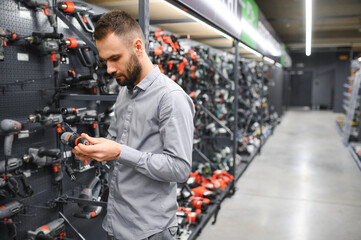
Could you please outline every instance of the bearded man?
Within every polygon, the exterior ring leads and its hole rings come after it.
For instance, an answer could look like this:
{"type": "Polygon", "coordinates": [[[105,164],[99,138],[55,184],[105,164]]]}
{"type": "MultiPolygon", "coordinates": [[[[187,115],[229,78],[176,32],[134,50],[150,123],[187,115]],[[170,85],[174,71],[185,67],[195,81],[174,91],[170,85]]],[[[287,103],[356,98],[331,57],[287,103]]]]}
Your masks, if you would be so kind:
{"type": "Polygon", "coordinates": [[[108,239],[118,240],[165,239],[175,239],[177,228],[176,212],[178,208],[176,198],[177,182],[185,182],[191,171],[193,136],[193,128],[194,107],[192,101],[182,88],[162,73],[158,67],[153,65],[145,50],[144,36],[140,27],[136,21],[123,11],[110,11],[101,17],[97,23],[95,29],[94,36],[100,57],[106,64],[108,73],[115,77],[121,88],[115,104],[114,116],[109,127],[107,138],[93,138],[83,134],[92,145],[79,144],[72,152],[81,160],[111,161],[110,184],[107,211],[103,226],[108,235],[108,239]]]}

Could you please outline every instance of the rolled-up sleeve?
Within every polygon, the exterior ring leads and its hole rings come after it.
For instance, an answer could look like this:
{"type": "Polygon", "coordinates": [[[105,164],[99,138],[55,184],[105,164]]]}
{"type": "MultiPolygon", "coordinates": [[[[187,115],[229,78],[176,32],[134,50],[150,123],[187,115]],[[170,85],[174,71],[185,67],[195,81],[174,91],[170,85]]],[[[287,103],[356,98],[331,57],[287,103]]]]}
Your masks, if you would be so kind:
{"type": "Polygon", "coordinates": [[[122,164],[134,168],[141,173],[155,180],[166,182],[185,182],[190,173],[192,161],[193,134],[194,130],[193,119],[195,110],[191,100],[182,90],[174,90],[164,95],[161,100],[159,106],[159,130],[163,145],[163,153],[158,153],[142,152],[128,146],[124,145],[118,160],[122,164]]]}

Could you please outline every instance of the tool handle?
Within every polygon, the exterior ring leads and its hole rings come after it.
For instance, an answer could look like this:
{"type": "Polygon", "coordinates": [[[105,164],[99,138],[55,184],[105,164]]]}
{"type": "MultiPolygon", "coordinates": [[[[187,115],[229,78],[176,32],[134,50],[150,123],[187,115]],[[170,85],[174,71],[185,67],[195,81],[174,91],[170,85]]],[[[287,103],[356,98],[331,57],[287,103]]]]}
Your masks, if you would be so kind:
{"type": "Polygon", "coordinates": [[[10,135],[5,136],[4,143],[4,152],[5,156],[10,157],[12,152],[12,147],[14,136],[14,134],[10,134],[10,135]]]}
{"type": "Polygon", "coordinates": [[[94,26],[91,20],[88,15],[83,15],[79,12],[77,12],[75,16],[79,23],[82,27],[84,31],[91,33],[95,32],[94,31],[94,26]]]}
{"type": "Polygon", "coordinates": [[[61,157],[61,153],[59,149],[47,150],[45,148],[41,147],[40,149],[39,147],[38,156],[41,157],[46,156],[55,158],[59,158],[61,157]]]}

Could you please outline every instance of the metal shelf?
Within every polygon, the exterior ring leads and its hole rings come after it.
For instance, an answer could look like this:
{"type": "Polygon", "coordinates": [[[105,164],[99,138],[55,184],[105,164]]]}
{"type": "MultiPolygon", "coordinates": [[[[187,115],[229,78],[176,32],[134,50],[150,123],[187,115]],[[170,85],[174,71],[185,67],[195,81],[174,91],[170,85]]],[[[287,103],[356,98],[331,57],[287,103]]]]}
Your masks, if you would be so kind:
{"type": "Polygon", "coordinates": [[[355,76],[350,76],[349,75],[348,80],[353,81],[355,78],[355,76]]]}
{"type": "MultiPolygon", "coordinates": [[[[217,211],[223,201],[229,193],[231,189],[232,184],[228,184],[226,189],[223,191],[219,197],[219,201],[215,204],[210,206],[208,209],[206,214],[198,225],[193,228],[190,229],[191,233],[188,238],[187,240],[192,240],[196,239],[208,222],[217,211]]],[[[266,143],[268,139],[272,134],[275,127],[276,126],[272,126],[271,129],[271,133],[266,136],[262,136],[262,142],[260,147],[256,148],[253,152],[253,153],[248,156],[242,156],[242,158],[247,158],[243,160],[242,159],[241,163],[236,166],[234,181],[235,183],[241,177],[255,157],[259,154],[259,149],[266,143]]]]}
{"type": "Polygon", "coordinates": [[[342,94],[347,97],[351,97],[351,93],[345,92],[342,94]]]}
{"type": "Polygon", "coordinates": [[[343,108],[347,113],[348,111],[348,106],[345,104],[343,104],[343,108]]]}
{"type": "Polygon", "coordinates": [[[212,217],[219,209],[220,205],[225,198],[228,193],[229,193],[231,184],[228,184],[226,188],[224,190],[220,195],[219,198],[219,202],[210,206],[207,210],[207,214],[205,215],[204,216],[199,224],[193,229],[190,230],[192,231],[191,234],[189,236],[188,240],[193,240],[197,238],[201,231],[212,217]]]}
{"type": "MultiPolygon", "coordinates": [[[[351,93],[347,92],[344,92],[343,95],[347,97],[351,97],[351,93]]],[[[360,100],[360,96],[357,96],[357,100],[360,100]]]]}
{"type": "Polygon", "coordinates": [[[343,129],[339,122],[339,121],[336,120],[335,123],[336,121],[336,127],[340,135],[343,136],[343,129]]]}
{"type": "Polygon", "coordinates": [[[72,100],[89,101],[116,101],[117,95],[95,95],[77,94],[63,94],[65,95],[61,95],[61,99],[66,100],[72,100]]]}
{"type": "MultiPolygon", "coordinates": [[[[351,102],[347,99],[343,99],[343,102],[347,107],[350,103],[351,102]]],[[[358,101],[356,104],[356,107],[359,107],[360,105],[360,104],[358,101]]]]}
{"type": "Polygon", "coordinates": [[[354,147],[350,145],[349,144],[348,148],[351,154],[359,168],[361,171],[361,161],[359,157],[355,151],[354,147]]]}

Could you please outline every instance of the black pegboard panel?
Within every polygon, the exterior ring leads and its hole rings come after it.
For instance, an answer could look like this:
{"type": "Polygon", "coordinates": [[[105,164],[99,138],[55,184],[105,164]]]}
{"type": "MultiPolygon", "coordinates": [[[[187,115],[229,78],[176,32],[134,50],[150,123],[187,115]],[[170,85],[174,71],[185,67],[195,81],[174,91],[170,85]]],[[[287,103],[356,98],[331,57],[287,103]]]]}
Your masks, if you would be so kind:
{"type": "MultiPolygon", "coordinates": [[[[60,71],[57,77],[58,81],[54,82],[55,76],[49,54],[45,56],[39,55],[39,52],[21,38],[29,36],[34,32],[52,32],[53,30],[42,10],[36,10],[30,9],[18,0],[0,0],[0,26],[15,32],[21,40],[9,43],[5,50],[5,60],[0,63],[0,120],[7,118],[16,120],[25,123],[23,127],[31,132],[27,138],[19,138],[15,135],[11,156],[20,158],[27,153],[29,147],[35,148],[44,147],[48,149],[57,147],[57,136],[55,128],[44,128],[38,123],[32,124],[26,123],[27,117],[36,110],[44,108],[50,101],[55,91],[55,86],[60,86],[68,70],[74,70],[78,74],[85,75],[93,73],[94,69],[83,66],[75,52],[70,51],[68,64],[60,64],[60,71]],[[18,53],[27,54],[29,61],[18,61],[18,53]],[[24,82],[23,85],[15,85],[19,82],[24,82]]],[[[95,175],[95,168],[79,173],[75,172],[76,180],[72,182],[65,172],[62,182],[58,184],[53,184],[53,173],[51,167],[38,168],[31,164],[24,164],[21,169],[31,171],[31,176],[27,178],[34,192],[32,196],[23,198],[19,197],[4,199],[0,199],[0,205],[15,200],[22,202],[25,207],[25,211],[12,218],[17,225],[17,239],[26,239],[27,231],[35,229],[59,217],[58,211],[63,211],[65,215],[87,239],[105,239],[105,233],[101,228],[101,223],[105,213],[105,208],[100,216],[91,220],[75,218],[72,213],[80,211],[78,205],[70,203],[62,206],[49,204],[62,193],[77,196],[83,187],[87,186],[95,175]],[[92,225],[92,232],[87,229],[92,225]]],[[[71,107],[104,110],[113,104],[108,102],[60,100],[60,107],[71,107]]],[[[63,34],[65,38],[71,37],[80,38],[62,23],[58,23],[58,32],[63,34]]],[[[6,225],[0,224],[0,240],[8,240],[6,225]]],[[[92,94],[90,90],[71,88],[65,91],[69,93],[92,94]]],[[[0,132],[0,161],[4,161],[4,152],[2,147],[4,143],[4,134],[0,132]]],[[[78,131],[93,135],[92,129],[87,126],[77,126],[78,131]]],[[[81,27],[74,18],[67,18],[81,31],[81,27]]],[[[74,233],[67,228],[69,238],[78,239],[74,233]]],[[[93,6],[96,14],[102,13],[106,10],[93,6]]],[[[66,162],[74,165],[74,160],[71,156],[66,162]]],[[[83,33],[91,39],[91,33],[83,33]]],[[[22,186],[19,180],[20,189],[22,186]]]]}

